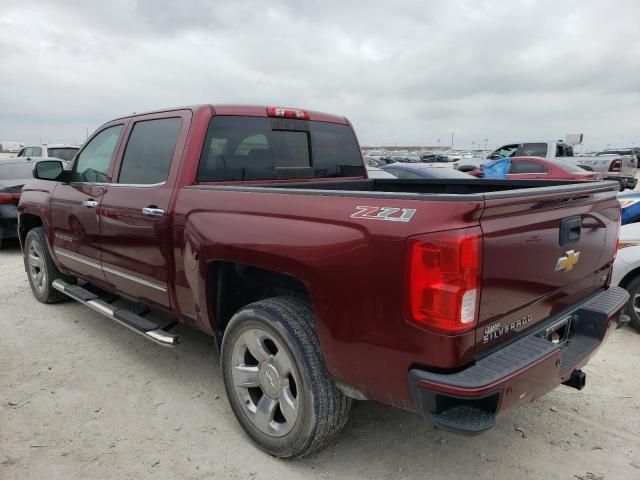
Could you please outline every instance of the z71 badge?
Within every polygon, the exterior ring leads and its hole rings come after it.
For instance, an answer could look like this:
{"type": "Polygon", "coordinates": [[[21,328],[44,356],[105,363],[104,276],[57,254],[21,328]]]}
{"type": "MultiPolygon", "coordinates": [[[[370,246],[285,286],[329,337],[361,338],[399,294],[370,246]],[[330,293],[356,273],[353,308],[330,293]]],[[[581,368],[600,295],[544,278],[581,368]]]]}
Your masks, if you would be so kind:
{"type": "Polygon", "coordinates": [[[357,211],[350,216],[352,218],[360,218],[373,220],[377,220],[401,222],[409,222],[415,213],[416,209],[390,207],[357,206],[357,211]]]}

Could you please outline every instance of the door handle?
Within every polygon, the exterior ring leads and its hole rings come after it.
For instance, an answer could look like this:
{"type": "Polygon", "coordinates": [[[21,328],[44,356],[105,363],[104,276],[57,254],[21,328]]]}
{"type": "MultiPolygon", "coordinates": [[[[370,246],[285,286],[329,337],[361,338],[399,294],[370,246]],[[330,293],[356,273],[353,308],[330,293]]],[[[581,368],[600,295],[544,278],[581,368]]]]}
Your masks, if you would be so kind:
{"type": "Polygon", "coordinates": [[[142,213],[147,216],[154,217],[160,217],[164,216],[165,212],[165,210],[158,208],[150,207],[146,207],[142,209],[142,213]]]}
{"type": "Polygon", "coordinates": [[[95,208],[98,206],[98,202],[92,199],[88,199],[90,200],[85,200],[81,202],[81,205],[87,208],[95,208]]]}

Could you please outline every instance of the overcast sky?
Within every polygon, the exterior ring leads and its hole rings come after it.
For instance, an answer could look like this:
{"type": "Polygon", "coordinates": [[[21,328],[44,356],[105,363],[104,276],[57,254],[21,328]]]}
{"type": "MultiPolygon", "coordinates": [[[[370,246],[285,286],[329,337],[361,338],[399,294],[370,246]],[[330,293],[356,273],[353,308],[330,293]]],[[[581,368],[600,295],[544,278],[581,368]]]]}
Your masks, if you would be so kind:
{"type": "Polygon", "coordinates": [[[387,1],[262,1],[158,0],[60,1],[0,0],[0,140],[71,142],[85,139],[85,132],[117,116],[158,108],[200,103],[234,103],[296,106],[345,115],[353,122],[362,144],[449,144],[454,131],[455,147],[492,146],[511,141],[564,138],[566,133],[584,133],[586,147],[640,144],[640,1],[387,1]]]}

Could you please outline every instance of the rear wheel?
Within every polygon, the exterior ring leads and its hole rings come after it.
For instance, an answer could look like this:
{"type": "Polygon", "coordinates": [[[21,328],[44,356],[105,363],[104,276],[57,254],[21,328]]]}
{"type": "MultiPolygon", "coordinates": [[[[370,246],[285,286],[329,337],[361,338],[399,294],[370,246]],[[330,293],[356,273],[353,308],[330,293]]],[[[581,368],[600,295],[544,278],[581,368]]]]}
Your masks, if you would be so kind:
{"type": "Polygon", "coordinates": [[[625,287],[630,294],[630,298],[626,306],[626,313],[631,319],[630,323],[637,329],[640,330],[640,276],[636,276],[625,287]]]}
{"type": "Polygon", "coordinates": [[[333,438],[347,422],[352,400],[343,395],[327,372],[321,353],[311,307],[306,301],[293,297],[275,297],[248,305],[235,314],[224,333],[221,360],[226,392],[235,415],[247,434],[264,450],[272,455],[285,458],[300,457],[320,448],[333,438]]]}
{"type": "Polygon", "coordinates": [[[24,251],[23,255],[25,267],[32,292],[36,299],[43,303],[54,303],[67,299],[67,296],[52,287],[52,282],[56,279],[60,278],[69,281],[69,278],[60,272],[55,265],[51,257],[43,228],[39,226],[29,231],[26,236],[24,244],[24,251]]]}

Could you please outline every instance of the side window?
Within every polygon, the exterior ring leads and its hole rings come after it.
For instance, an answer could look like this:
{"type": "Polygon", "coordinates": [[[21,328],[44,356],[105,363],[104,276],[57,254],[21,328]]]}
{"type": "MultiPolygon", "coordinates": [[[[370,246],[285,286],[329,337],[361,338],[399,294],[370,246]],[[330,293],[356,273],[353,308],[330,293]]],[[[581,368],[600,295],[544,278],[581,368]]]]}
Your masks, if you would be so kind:
{"type": "Polygon", "coordinates": [[[122,125],[117,125],[108,128],[97,134],[85,147],[77,157],[72,176],[72,181],[79,182],[106,182],[109,168],[114,150],[116,146],[122,129],[122,125]]]}
{"type": "Polygon", "coordinates": [[[513,163],[510,173],[516,174],[529,173],[547,173],[546,167],[542,164],[535,162],[524,160],[518,160],[513,163]]]}
{"type": "Polygon", "coordinates": [[[523,145],[519,154],[521,156],[533,156],[546,157],[547,153],[547,143],[527,143],[523,145]]]}
{"type": "Polygon", "coordinates": [[[26,149],[27,148],[23,148],[18,152],[17,157],[23,157],[27,155],[25,155],[26,149]]]}
{"type": "Polygon", "coordinates": [[[155,184],[166,181],[182,123],[181,118],[162,118],[162,119],[139,121],[135,123],[126,147],[119,176],[118,183],[129,184],[155,184]]]}
{"type": "Polygon", "coordinates": [[[24,150],[24,155],[25,157],[29,157],[33,156],[33,148],[31,147],[26,147],[24,150]]]}

